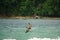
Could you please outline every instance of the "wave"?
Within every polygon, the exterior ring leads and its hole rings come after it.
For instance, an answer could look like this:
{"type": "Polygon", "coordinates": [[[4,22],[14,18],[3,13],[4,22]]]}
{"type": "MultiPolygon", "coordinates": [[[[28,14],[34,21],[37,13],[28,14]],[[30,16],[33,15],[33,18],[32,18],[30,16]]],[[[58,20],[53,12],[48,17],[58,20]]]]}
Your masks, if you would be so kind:
{"type": "Polygon", "coordinates": [[[56,38],[57,39],[45,38],[40,38],[34,37],[27,40],[60,40],[60,37],[56,38]]]}

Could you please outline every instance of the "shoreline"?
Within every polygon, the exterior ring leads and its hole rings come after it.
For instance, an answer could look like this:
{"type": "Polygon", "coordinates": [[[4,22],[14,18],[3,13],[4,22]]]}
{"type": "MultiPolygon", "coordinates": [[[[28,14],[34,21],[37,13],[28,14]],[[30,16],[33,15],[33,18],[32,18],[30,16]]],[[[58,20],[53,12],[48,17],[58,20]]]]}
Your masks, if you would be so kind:
{"type": "MultiPolygon", "coordinates": [[[[31,16],[17,16],[5,17],[1,17],[0,15],[0,18],[10,18],[15,19],[13,18],[18,19],[36,19],[31,16]]],[[[40,15],[38,19],[56,19],[60,20],[60,17],[40,17],[40,15]]]]}

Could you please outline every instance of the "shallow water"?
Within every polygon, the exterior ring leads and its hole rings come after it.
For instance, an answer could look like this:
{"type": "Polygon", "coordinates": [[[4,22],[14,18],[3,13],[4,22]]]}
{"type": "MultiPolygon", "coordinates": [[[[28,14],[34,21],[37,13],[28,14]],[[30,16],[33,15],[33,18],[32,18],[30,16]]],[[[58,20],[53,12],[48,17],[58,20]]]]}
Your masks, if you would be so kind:
{"type": "Polygon", "coordinates": [[[26,20],[22,19],[0,19],[0,40],[7,39],[11,39],[22,40],[60,40],[59,36],[60,38],[60,20],[56,20],[48,19],[24,19],[26,20]],[[31,23],[32,27],[32,29],[27,33],[25,33],[26,27],[28,23],[31,23]],[[35,38],[36,39],[34,39],[34,38],[35,38]],[[44,38],[45,38],[46,39],[44,39],[44,38]]]}

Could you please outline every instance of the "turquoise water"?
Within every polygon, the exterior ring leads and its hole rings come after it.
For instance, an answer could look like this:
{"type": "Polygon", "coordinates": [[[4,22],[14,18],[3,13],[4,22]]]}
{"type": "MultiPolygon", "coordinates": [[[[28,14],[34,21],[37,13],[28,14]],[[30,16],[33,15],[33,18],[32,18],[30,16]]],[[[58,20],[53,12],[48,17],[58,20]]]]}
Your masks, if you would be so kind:
{"type": "MultiPolygon", "coordinates": [[[[23,40],[28,40],[28,39],[36,37],[37,38],[48,38],[55,39],[59,37],[60,37],[60,20],[56,20],[48,19],[24,19],[26,20],[22,19],[0,19],[0,40],[6,39],[10,39],[23,40]],[[32,29],[27,33],[25,33],[26,27],[28,23],[31,23],[32,27],[32,29]]],[[[60,40],[60,39],[59,38],[59,40],[60,40]]]]}

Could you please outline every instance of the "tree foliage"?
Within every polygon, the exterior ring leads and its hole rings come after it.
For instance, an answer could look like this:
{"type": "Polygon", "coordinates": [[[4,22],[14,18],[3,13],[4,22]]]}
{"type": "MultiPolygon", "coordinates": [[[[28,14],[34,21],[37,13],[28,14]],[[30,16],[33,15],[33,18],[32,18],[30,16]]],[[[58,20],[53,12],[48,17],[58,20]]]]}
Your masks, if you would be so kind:
{"type": "Polygon", "coordinates": [[[55,16],[60,17],[60,0],[0,0],[0,15],[11,16],[31,16],[35,13],[39,15],[40,16],[55,16]]]}

